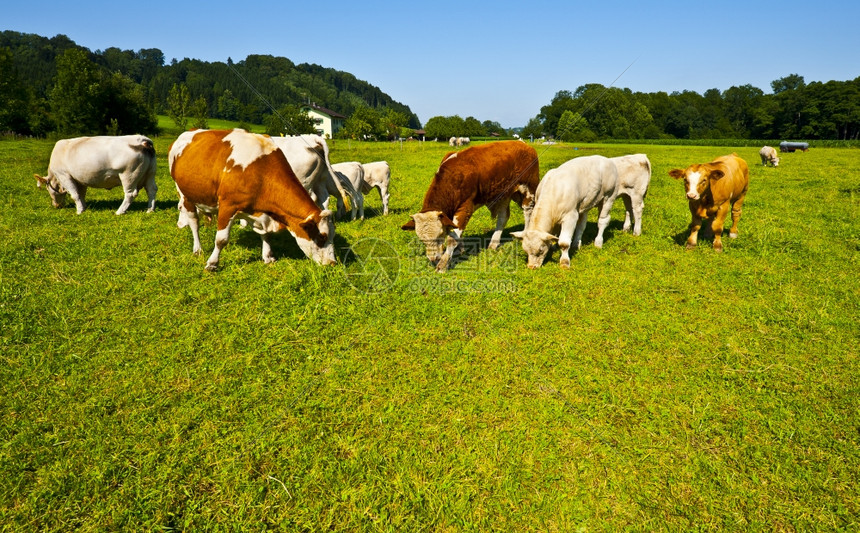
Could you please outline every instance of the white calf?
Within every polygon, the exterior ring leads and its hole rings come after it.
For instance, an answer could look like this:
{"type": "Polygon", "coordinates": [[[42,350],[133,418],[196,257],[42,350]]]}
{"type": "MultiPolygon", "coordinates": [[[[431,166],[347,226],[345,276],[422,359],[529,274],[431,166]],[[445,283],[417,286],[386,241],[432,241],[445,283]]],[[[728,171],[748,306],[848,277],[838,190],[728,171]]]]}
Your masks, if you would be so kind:
{"type": "MultiPolygon", "coordinates": [[[[364,168],[359,162],[344,162],[332,165],[336,178],[339,179],[344,188],[352,187],[356,193],[353,205],[353,218],[354,220],[357,207],[360,219],[364,220],[364,198],[362,192],[364,177],[364,168]]],[[[340,210],[340,202],[338,202],[338,210],[340,210]]]]}
{"type": "Polygon", "coordinates": [[[381,197],[383,208],[383,214],[387,216],[390,195],[388,191],[390,179],[390,168],[387,162],[382,161],[367,163],[362,165],[364,170],[364,176],[361,191],[365,195],[374,188],[378,189],[381,197]]]}
{"type": "Polygon", "coordinates": [[[625,205],[626,212],[623,230],[628,231],[633,227],[633,235],[641,235],[642,214],[644,209],[644,200],[651,180],[651,164],[645,153],[610,158],[615,165],[618,172],[618,190],[616,196],[621,196],[625,205]]]}

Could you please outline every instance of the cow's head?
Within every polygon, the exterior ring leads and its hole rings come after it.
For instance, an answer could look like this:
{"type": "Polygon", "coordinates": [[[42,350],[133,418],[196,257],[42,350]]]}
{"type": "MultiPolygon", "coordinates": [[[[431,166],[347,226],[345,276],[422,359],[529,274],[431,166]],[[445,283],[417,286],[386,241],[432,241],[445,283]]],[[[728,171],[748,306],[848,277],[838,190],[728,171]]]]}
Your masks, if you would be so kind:
{"type": "Polygon", "coordinates": [[[553,244],[558,243],[558,237],[542,231],[536,230],[523,230],[525,231],[512,232],[510,236],[522,241],[523,250],[528,254],[528,268],[533,269],[540,268],[544,262],[553,244]]]}
{"type": "Polygon", "coordinates": [[[36,181],[37,188],[41,188],[42,184],[47,189],[51,198],[53,206],[56,208],[61,208],[65,206],[67,196],[67,192],[54,176],[49,174],[47,178],[34,174],[36,181]]]}
{"type": "Polygon", "coordinates": [[[775,156],[774,155],[771,159],[771,161],[774,167],[778,167],[778,166],[780,159],[779,157],[775,156]]]}
{"type": "Polygon", "coordinates": [[[425,245],[427,258],[434,264],[440,260],[445,249],[445,244],[446,238],[449,232],[456,227],[455,223],[443,213],[439,211],[430,211],[413,214],[408,222],[401,227],[401,229],[415,231],[417,236],[425,245]]]}
{"type": "Polygon", "coordinates": [[[300,247],[307,257],[322,265],[333,265],[337,263],[333,243],[335,231],[332,213],[328,210],[323,210],[318,215],[314,214],[310,215],[303,221],[299,225],[301,229],[306,234],[307,238],[301,237],[297,232],[293,232],[300,247]]]}
{"type": "Polygon", "coordinates": [[[689,200],[699,200],[704,193],[710,188],[711,181],[716,181],[724,177],[724,172],[716,168],[709,164],[695,164],[683,169],[674,169],[669,172],[669,176],[678,179],[683,179],[684,182],[686,195],[689,200]]]}

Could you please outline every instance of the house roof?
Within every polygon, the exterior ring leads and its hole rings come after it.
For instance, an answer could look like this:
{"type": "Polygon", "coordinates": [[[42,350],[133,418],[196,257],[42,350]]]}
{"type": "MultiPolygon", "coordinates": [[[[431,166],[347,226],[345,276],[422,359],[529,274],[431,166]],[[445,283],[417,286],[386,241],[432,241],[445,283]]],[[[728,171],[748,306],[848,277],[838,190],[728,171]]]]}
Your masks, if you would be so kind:
{"type": "Polygon", "coordinates": [[[348,118],[341,114],[313,103],[303,106],[303,109],[310,108],[335,118],[348,118]]]}

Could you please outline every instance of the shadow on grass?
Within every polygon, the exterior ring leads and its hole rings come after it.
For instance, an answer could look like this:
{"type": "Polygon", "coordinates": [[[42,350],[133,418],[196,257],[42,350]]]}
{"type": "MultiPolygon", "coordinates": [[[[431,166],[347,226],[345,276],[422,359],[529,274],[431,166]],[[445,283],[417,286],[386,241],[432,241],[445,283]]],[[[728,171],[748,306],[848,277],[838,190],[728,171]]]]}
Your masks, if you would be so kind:
{"type": "MultiPolygon", "coordinates": [[[[122,198],[115,200],[86,200],[86,211],[109,211],[114,212],[121,206],[122,198]]],[[[148,208],[148,201],[139,197],[130,204],[126,213],[139,212],[145,212],[148,208]]],[[[177,205],[177,201],[161,200],[156,200],[155,207],[156,210],[167,210],[171,209],[177,212],[178,217],[177,205]]],[[[74,209],[76,204],[70,198],[66,204],[66,208],[70,207],[74,209]]]]}

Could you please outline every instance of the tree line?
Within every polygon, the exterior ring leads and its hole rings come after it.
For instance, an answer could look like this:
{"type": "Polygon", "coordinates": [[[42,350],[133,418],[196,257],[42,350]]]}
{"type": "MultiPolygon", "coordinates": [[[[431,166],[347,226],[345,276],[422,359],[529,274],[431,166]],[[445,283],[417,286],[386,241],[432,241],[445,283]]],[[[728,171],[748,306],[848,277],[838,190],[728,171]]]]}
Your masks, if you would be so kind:
{"type": "MultiPolygon", "coordinates": [[[[42,136],[49,134],[157,133],[157,115],[170,115],[179,126],[205,127],[207,117],[264,125],[270,133],[301,133],[314,131],[313,123],[299,108],[312,102],[348,116],[342,135],[358,139],[390,139],[408,135],[422,124],[406,105],[394,101],[380,89],[348,73],[312,64],[296,64],[284,57],[250,55],[240,62],[207,62],[187,58],[167,64],[163,53],[157,48],[134,51],[115,48],[92,52],[63,35],[50,38],[4,30],[0,35],[0,132],[42,136]]],[[[794,74],[772,81],[770,95],[751,85],[733,86],[726,90],[710,89],[701,94],[691,91],[645,93],[588,83],[573,91],[561,90],[520,130],[521,135],[582,142],[613,139],[793,139],[857,140],[860,136],[860,77],[848,81],[806,82],[801,75],[794,74]]],[[[495,122],[468,118],[434,116],[424,126],[427,138],[476,137],[511,134],[495,122]]]]}
{"type": "Polygon", "coordinates": [[[521,133],[525,136],[552,136],[560,140],[584,142],[605,139],[762,139],[857,140],[860,135],[860,77],[850,81],[806,82],[801,75],[792,74],[771,82],[772,94],[767,94],[752,85],[734,86],[724,91],[710,89],[701,94],[692,91],[644,93],[596,84],[582,85],[574,91],[559,91],[548,105],[542,107],[539,114],[530,120],[521,133]]]}
{"type": "Polygon", "coordinates": [[[396,116],[402,127],[420,128],[417,116],[405,105],[395,101],[380,89],[348,73],[312,64],[295,64],[287,58],[252,54],[242,61],[208,62],[187,58],[167,64],[163,53],[158,49],[124,50],[113,48],[92,52],[63,35],[50,38],[4,30],[0,35],[0,132],[42,136],[52,132],[64,134],[133,133],[157,133],[156,115],[162,114],[184,119],[194,117],[196,121],[210,117],[255,124],[274,123],[279,114],[273,110],[297,110],[302,104],[312,102],[349,116],[361,109],[370,109],[383,116],[396,116]]]}

